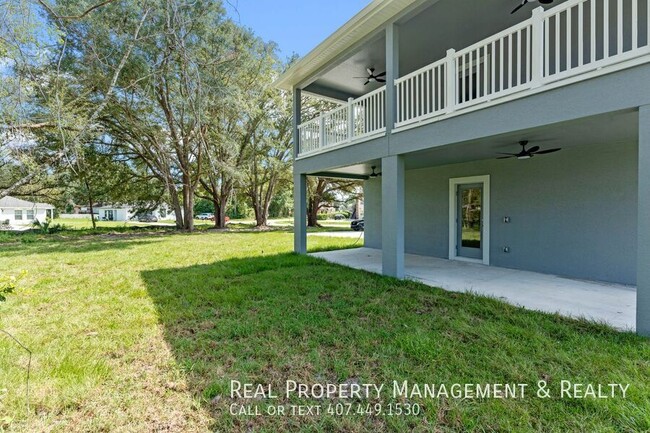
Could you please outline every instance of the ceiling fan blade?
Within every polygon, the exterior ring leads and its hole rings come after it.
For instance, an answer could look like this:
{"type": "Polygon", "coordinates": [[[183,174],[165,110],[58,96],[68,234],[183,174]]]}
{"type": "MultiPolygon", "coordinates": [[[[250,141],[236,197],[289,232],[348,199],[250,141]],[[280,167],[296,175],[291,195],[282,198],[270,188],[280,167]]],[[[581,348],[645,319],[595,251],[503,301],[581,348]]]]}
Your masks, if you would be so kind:
{"type": "Polygon", "coordinates": [[[528,3],[528,0],[526,0],[524,1],[514,9],[511,13],[512,14],[516,13],[518,11],[528,3]]]}
{"type": "Polygon", "coordinates": [[[538,155],[544,154],[548,154],[560,151],[561,150],[563,149],[559,148],[556,148],[554,149],[550,149],[537,152],[535,153],[538,155]]]}
{"type": "Polygon", "coordinates": [[[372,81],[368,80],[364,83],[364,86],[369,84],[369,83],[372,81]]]}
{"type": "Polygon", "coordinates": [[[376,78],[376,81],[380,83],[385,83],[386,81],[385,79],[381,78],[376,78]]]}
{"type": "Polygon", "coordinates": [[[506,156],[498,157],[497,159],[501,160],[504,159],[509,159],[514,158],[517,156],[515,155],[511,156],[506,156]]]}
{"type": "Polygon", "coordinates": [[[519,156],[519,154],[513,153],[507,153],[501,152],[497,152],[497,154],[502,155],[506,155],[512,157],[519,156]]]}
{"type": "Polygon", "coordinates": [[[539,146],[535,146],[533,147],[529,149],[528,148],[528,153],[535,153],[539,151],[540,149],[540,147],[539,146]]]}
{"type": "Polygon", "coordinates": [[[386,72],[383,72],[377,75],[376,76],[377,78],[386,76],[386,72]]]}
{"type": "Polygon", "coordinates": [[[374,68],[366,68],[366,70],[368,74],[369,75],[373,75],[374,71],[374,68]]]}

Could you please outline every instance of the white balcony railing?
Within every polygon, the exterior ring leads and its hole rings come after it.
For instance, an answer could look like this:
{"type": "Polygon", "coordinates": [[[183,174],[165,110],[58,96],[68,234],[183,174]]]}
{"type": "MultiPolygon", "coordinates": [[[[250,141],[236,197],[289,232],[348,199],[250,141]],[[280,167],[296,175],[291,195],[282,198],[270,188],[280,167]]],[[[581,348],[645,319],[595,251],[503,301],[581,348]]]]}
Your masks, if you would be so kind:
{"type": "Polygon", "coordinates": [[[329,147],[333,147],[386,132],[385,117],[386,109],[385,86],[356,99],[351,99],[344,105],[335,109],[299,126],[300,154],[311,153],[329,147]]]}
{"type": "Polygon", "coordinates": [[[541,8],[535,9],[531,18],[461,51],[449,50],[445,59],[396,80],[397,106],[397,128],[457,111],[520,91],[538,87],[572,76],[584,73],[637,56],[650,53],[650,0],[571,0],[563,4],[545,11],[541,8]]]}
{"type": "MultiPolygon", "coordinates": [[[[448,50],[446,57],[434,63],[395,80],[396,129],[441,116],[459,114],[470,107],[520,92],[533,89],[650,53],[650,0],[570,0],[546,11],[540,7],[534,10],[531,18],[460,51],[448,50]]],[[[385,132],[385,87],[319,117],[300,126],[300,155],[385,132]]]]}

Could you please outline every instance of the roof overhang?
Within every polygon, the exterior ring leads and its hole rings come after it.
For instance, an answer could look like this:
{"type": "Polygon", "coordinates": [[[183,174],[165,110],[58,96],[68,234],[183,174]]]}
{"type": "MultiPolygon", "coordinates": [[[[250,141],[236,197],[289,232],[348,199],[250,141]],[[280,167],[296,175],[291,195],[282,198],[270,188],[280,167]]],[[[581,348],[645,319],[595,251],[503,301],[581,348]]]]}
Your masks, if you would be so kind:
{"type": "Polygon", "coordinates": [[[334,33],[305,56],[293,65],[275,81],[274,86],[286,90],[291,90],[307,83],[337,58],[370,36],[376,33],[379,29],[399,16],[407,9],[417,4],[421,4],[423,0],[374,0],[334,33]]]}

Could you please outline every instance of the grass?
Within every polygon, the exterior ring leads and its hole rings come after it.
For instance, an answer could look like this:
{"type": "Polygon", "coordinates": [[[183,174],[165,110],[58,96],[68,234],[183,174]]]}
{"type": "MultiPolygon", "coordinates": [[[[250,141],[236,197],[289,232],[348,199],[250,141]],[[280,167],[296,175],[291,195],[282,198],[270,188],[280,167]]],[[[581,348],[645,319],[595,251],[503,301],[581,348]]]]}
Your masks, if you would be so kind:
{"type": "MultiPolygon", "coordinates": [[[[0,327],[11,332],[33,351],[30,412],[26,414],[24,372],[28,358],[18,347],[0,336],[0,403],[0,418],[11,417],[4,427],[11,431],[102,432],[106,431],[261,432],[296,431],[314,432],[415,431],[460,432],[512,431],[559,432],[637,432],[650,431],[650,345],[647,340],[597,324],[518,309],[495,300],[432,289],[413,282],[402,282],[291,254],[292,234],[282,230],[267,232],[208,232],[177,234],[160,231],[46,239],[0,245],[0,271],[27,271],[18,291],[0,306],[0,327]],[[426,383],[523,382],[534,386],[540,378],[547,378],[554,387],[563,379],[579,382],[631,384],[627,399],[579,400],[548,399],[499,400],[411,399],[423,406],[421,416],[308,416],[304,417],[230,416],[230,379],[273,385],[277,391],[287,379],[308,383],[376,382],[390,384],[393,380],[426,383]]],[[[348,247],[355,239],[312,237],[309,246],[317,250],[348,247]]],[[[262,407],[269,402],[256,400],[262,407]]]]}
{"type": "MultiPolygon", "coordinates": [[[[35,242],[69,240],[73,238],[81,238],[91,236],[108,236],[122,234],[145,233],[152,234],[175,233],[174,223],[169,221],[154,224],[134,222],[96,221],[97,226],[94,230],[89,219],[69,219],[56,219],[52,221],[52,225],[62,225],[65,229],[54,234],[45,235],[36,229],[24,231],[0,231],[0,245],[20,242],[25,244],[35,242]]],[[[321,221],[321,227],[308,228],[308,232],[312,233],[327,232],[351,231],[349,221],[328,221],[321,221]]],[[[227,231],[239,232],[244,231],[258,231],[253,220],[233,220],[229,223],[227,231]]],[[[293,229],[292,220],[287,219],[269,220],[269,227],[265,230],[291,232],[293,229]]],[[[214,230],[214,222],[195,220],[195,229],[199,231],[214,230]]]]}

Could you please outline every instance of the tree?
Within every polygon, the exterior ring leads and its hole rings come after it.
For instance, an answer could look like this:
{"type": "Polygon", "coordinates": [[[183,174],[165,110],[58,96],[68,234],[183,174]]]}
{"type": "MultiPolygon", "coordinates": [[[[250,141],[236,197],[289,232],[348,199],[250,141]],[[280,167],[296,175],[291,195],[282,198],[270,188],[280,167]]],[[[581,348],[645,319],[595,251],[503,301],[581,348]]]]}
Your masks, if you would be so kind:
{"type": "Polygon", "coordinates": [[[119,14],[112,0],[89,6],[84,2],[60,0],[55,9],[43,0],[39,0],[36,4],[22,0],[6,0],[5,5],[7,13],[3,13],[0,22],[1,49],[10,60],[10,67],[0,71],[4,91],[0,91],[0,127],[3,135],[0,146],[11,149],[10,157],[16,170],[13,177],[0,191],[0,197],[13,193],[67,162],[67,158],[88,140],[100,134],[99,118],[114,94],[120,75],[140,38],[140,33],[149,11],[145,3],[142,8],[133,4],[130,15],[119,14]],[[90,41],[84,37],[88,29],[97,27],[104,31],[105,44],[111,43],[112,57],[101,57],[86,45],[90,41]],[[78,65],[92,65],[103,72],[86,81],[79,80],[78,65]],[[122,17],[118,20],[97,20],[97,15],[111,14],[122,17]],[[79,13],[63,13],[72,10],[79,13]]]}
{"type": "Polygon", "coordinates": [[[347,200],[341,200],[337,194],[354,195],[358,195],[359,183],[358,181],[337,180],[317,177],[315,178],[309,178],[308,185],[308,205],[307,209],[308,223],[308,227],[320,227],[318,220],[318,215],[320,210],[327,205],[347,200]]]}
{"type": "Polygon", "coordinates": [[[75,155],[75,159],[71,161],[63,180],[67,186],[66,197],[71,203],[88,203],[93,227],[96,228],[96,224],[93,207],[96,202],[127,203],[144,210],[152,210],[158,207],[163,201],[164,188],[156,178],[147,174],[146,170],[136,161],[128,161],[123,159],[118,155],[109,154],[109,149],[104,148],[99,144],[91,144],[83,147],[82,152],[75,155]]]}
{"type": "Polygon", "coordinates": [[[284,218],[292,215],[293,207],[293,191],[291,181],[284,188],[280,187],[274,195],[269,208],[269,218],[284,218]]]}
{"type": "Polygon", "coordinates": [[[273,116],[274,129],[256,136],[251,149],[251,155],[247,171],[247,180],[245,190],[254,210],[257,227],[263,227],[267,225],[270,204],[279,185],[288,185],[290,181],[291,153],[292,149],[291,142],[292,127],[291,116],[286,116],[287,108],[281,106],[273,116]]]}
{"type": "Polygon", "coordinates": [[[292,120],[291,99],[286,92],[278,92],[270,87],[272,79],[266,79],[266,86],[260,94],[257,109],[260,115],[261,121],[257,123],[257,129],[251,135],[251,144],[248,149],[249,153],[245,170],[246,176],[244,189],[250,201],[254,211],[257,227],[263,227],[267,225],[270,205],[278,187],[282,185],[289,185],[291,181],[292,131],[292,120]]]}
{"type": "Polygon", "coordinates": [[[211,168],[214,161],[205,157],[215,146],[212,140],[216,129],[214,112],[225,108],[228,99],[229,81],[242,51],[242,34],[239,28],[225,18],[220,4],[212,1],[185,2],[178,0],[171,0],[153,9],[149,25],[156,36],[143,45],[129,66],[121,96],[116,98],[109,116],[105,118],[114,139],[113,144],[123,152],[141,159],[166,187],[176,216],[177,227],[192,230],[194,200],[207,166],[211,168]]]}
{"type": "Polygon", "coordinates": [[[208,143],[205,156],[207,162],[201,180],[200,197],[212,200],[215,208],[215,227],[224,228],[228,204],[236,188],[246,182],[245,171],[254,152],[251,147],[255,139],[264,135],[264,129],[268,127],[269,114],[268,110],[274,106],[267,104],[277,93],[270,87],[276,73],[277,60],[274,45],[265,43],[247,30],[239,30],[239,56],[233,63],[226,80],[227,84],[221,104],[215,104],[208,110],[212,127],[208,129],[206,136],[208,143]]]}

